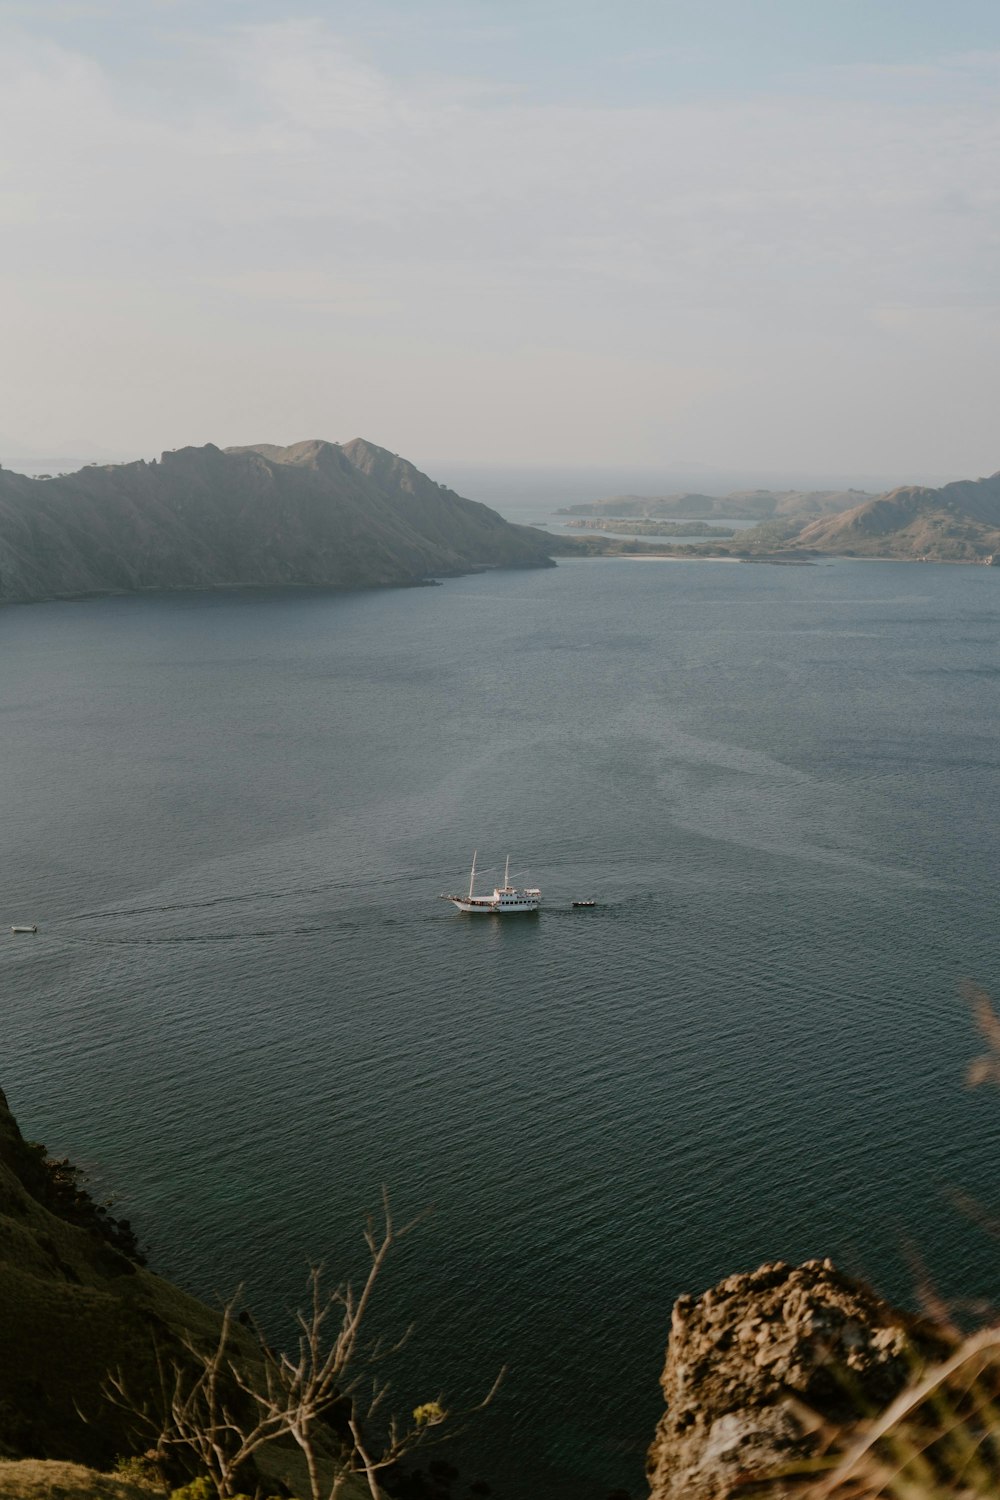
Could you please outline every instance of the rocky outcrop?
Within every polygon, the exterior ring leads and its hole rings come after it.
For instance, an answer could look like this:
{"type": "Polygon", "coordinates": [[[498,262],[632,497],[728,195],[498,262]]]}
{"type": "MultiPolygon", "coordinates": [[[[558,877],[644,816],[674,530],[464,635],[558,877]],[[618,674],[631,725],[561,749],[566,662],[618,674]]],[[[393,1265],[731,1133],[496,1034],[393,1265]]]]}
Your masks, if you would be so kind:
{"type": "Polygon", "coordinates": [[[342,445],[316,440],[283,448],[267,445],[222,451],[212,444],[166,452],[159,461],[87,467],[73,474],[38,480],[0,469],[0,603],[147,589],[304,586],[352,588],[417,583],[435,575],[459,574],[485,567],[551,567],[546,536],[534,529],[510,524],[487,507],[455,494],[392,453],[360,440],[342,445]]]}
{"type": "MultiPolygon", "coordinates": [[[[752,1483],[789,1473],[815,1452],[819,1423],[840,1427],[884,1408],[924,1365],[947,1352],[944,1337],[937,1329],[887,1304],[863,1283],[838,1272],[829,1260],[813,1260],[796,1267],[780,1262],[728,1278],[699,1297],[683,1296],[676,1302],[662,1383],[666,1405],[647,1464],[652,1500],[726,1500],[752,1483]]],[[[789,1484],[778,1477],[753,1493],[776,1496],[791,1492],[789,1484]]]]}

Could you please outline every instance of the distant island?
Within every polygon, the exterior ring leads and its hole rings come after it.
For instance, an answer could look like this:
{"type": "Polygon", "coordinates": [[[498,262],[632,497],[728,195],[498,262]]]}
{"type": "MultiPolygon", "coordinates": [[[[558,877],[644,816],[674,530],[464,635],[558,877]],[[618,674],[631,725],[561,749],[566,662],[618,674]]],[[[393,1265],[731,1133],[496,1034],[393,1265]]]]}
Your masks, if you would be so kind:
{"type": "Polygon", "coordinates": [[[685,521],[672,521],[643,518],[634,519],[610,517],[599,517],[583,519],[570,519],[563,524],[569,528],[602,530],[627,535],[677,537],[682,536],[731,537],[735,534],[733,528],[713,525],[701,520],[685,521]]]}
{"type": "MultiPolygon", "coordinates": [[[[686,531],[692,518],[754,519],[758,525],[742,530],[728,540],[659,549],[662,555],[692,557],[723,557],[762,561],[807,560],[823,556],[882,558],[916,561],[1000,563],[1000,472],[984,479],[955,481],[941,487],[903,486],[876,497],[862,491],[737,491],[721,497],[695,493],[647,497],[628,495],[563,508],[559,514],[600,518],[602,530],[626,520],[634,534],[636,521],[652,522],[661,517],[685,518],[686,531]]],[[[588,537],[583,545],[591,552],[618,548],[613,539],[588,537]]]]}
{"type": "Polygon", "coordinates": [[[579,503],[559,509],[559,515],[650,518],[767,520],[792,516],[817,516],[841,512],[874,497],[864,491],[850,489],[813,491],[752,489],[732,491],[720,497],[693,491],[660,496],[620,495],[590,503],[579,503]]]}
{"type": "Polygon", "coordinates": [[[72,474],[37,480],[0,468],[0,604],[147,590],[293,586],[353,588],[413,584],[488,567],[552,567],[550,539],[536,529],[511,524],[484,505],[468,500],[429,478],[404,459],[363,439],[341,444],[314,439],[285,447],[267,444],[221,449],[211,444],[165,452],[159,461],[87,466],[72,474]]]}

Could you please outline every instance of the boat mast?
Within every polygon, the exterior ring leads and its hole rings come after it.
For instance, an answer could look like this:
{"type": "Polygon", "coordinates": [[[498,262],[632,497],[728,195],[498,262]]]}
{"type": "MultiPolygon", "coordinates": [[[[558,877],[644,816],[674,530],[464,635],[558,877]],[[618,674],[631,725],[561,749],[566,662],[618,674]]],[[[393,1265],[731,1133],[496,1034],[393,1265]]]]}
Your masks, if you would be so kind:
{"type": "Polygon", "coordinates": [[[506,857],[504,879],[504,889],[507,889],[509,885],[509,853],[506,857]]]}
{"type": "Polygon", "coordinates": [[[469,895],[470,901],[473,897],[473,890],[476,865],[476,859],[477,851],[474,851],[470,878],[469,895]]]}

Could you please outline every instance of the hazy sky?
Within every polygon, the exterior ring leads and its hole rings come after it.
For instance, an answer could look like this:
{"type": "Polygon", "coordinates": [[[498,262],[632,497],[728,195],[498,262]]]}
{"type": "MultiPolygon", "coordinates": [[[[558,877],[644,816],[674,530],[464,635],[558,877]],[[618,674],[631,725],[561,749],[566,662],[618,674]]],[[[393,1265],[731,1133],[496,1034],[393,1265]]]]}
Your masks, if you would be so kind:
{"type": "Polygon", "coordinates": [[[1000,467],[1000,5],[992,0],[305,0],[0,0],[0,455],[89,441],[119,455],[192,443],[366,436],[424,464],[452,460],[810,471],[912,478],[990,473],[1000,467]]]}

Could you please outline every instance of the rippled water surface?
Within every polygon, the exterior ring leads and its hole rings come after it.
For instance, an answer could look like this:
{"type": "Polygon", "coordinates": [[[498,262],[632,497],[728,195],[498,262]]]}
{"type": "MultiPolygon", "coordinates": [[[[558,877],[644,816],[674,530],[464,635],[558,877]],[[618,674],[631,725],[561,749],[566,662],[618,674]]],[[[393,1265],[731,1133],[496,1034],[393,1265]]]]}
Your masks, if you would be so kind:
{"type": "Polygon", "coordinates": [[[381,1303],[385,1324],[419,1323],[398,1370],[399,1402],[480,1395],[502,1363],[511,1369],[500,1399],[463,1445],[461,1467],[507,1500],[600,1500],[619,1484],[640,1495],[643,1452],[660,1410],[657,1383],[673,1297],[762,1260],[828,1254],[907,1296],[915,1246],[946,1292],[976,1297],[995,1290],[996,1249],[953,1206],[956,1186],[990,1200],[1000,1137],[1000,1101],[961,1089],[962,1067],[976,1046],[957,988],[966,975],[998,988],[996,901],[1000,571],[850,562],[798,568],[615,559],[450,581],[440,588],[358,594],[184,595],[12,608],[0,613],[0,690],[4,823],[0,923],[38,921],[38,938],[0,940],[5,1016],[0,1079],[26,1132],[87,1163],[123,1197],[159,1268],[204,1295],[244,1280],[264,1317],[279,1327],[311,1255],[344,1265],[384,1181],[401,1211],[436,1210],[403,1244],[381,1303]],[[473,847],[494,876],[509,849],[519,879],[543,886],[546,910],[536,919],[462,919],[436,897],[463,882],[473,847]]]}

